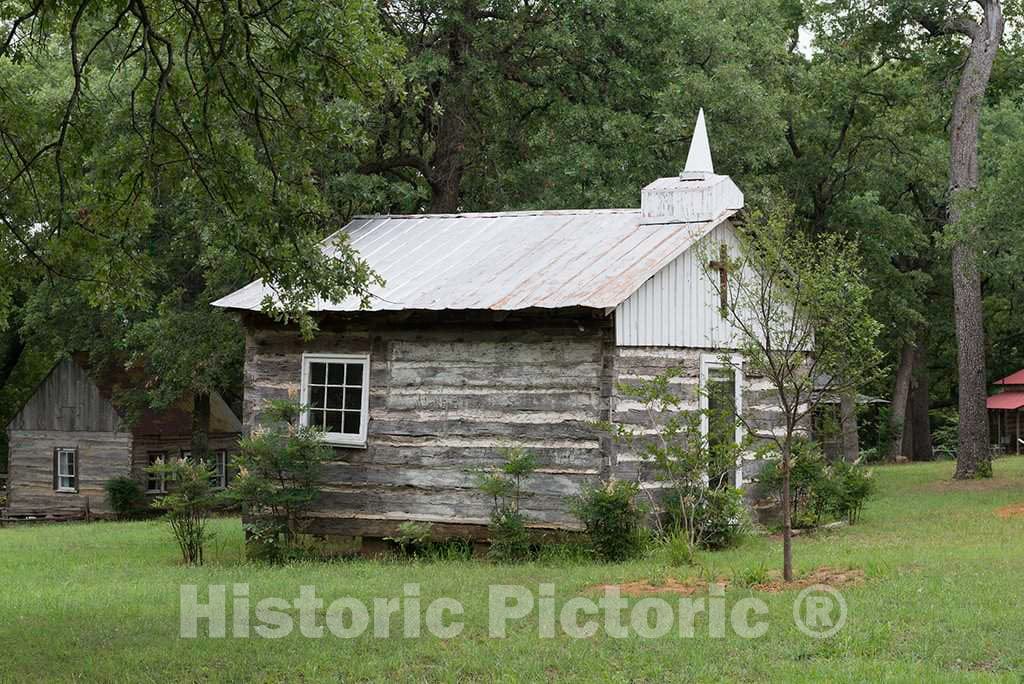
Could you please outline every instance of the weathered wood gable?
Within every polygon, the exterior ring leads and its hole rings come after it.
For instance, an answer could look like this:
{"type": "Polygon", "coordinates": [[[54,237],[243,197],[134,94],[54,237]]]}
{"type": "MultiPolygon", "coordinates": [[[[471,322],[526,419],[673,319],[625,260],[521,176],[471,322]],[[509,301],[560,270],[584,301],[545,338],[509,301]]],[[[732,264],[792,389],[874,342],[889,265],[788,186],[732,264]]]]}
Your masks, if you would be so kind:
{"type": "Polygon", "coordinates": [[[122,428],[122,421],[109,397],[105,396],[91,376],[73,358],[65,358],[54,367],[7,427],[11,430],[69,432],[119,432],[122,428]]]}

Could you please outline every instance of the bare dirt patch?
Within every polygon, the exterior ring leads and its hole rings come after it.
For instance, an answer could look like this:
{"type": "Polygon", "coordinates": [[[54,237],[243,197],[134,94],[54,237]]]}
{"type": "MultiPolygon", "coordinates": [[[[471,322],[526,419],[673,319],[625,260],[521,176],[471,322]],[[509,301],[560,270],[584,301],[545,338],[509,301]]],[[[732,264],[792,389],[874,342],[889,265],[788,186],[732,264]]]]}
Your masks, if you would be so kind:
{"type": "MultiPolygon", "coordinates": [[[[842,570],[823,566],[788,583],[783,581],[779,571],[771,571],[768,580],[751,586],[753,590],[772,593],[801,589],[809,586],[821,584],[837,588],[862,584],[866,577],[864,571],[859,569],[850,569],[842,570]]],[[[634,581],[615,584],[602,584],[588,587],[588,591],[602,592],[616,587],[621,595],[632,597],[642,597],[660,594],[674,594],[684,596],[689,596],[706,590],[709,584],[706,580],[690,578],[684,581],[668,578],[661,584],[654,584],[648,581],[634,581]]],[[[730,580],[721,576],[713,582],[725,588],[730,587],[730,580]]]]}
{"type": "MultiPolygon", "coordinates": [[[[680,581],[673,578],[668,578],[661,584],[654,584],[648,581],[634,581],[616,584],[602,584],[589,587],[587,591],[597,591],[602,592],[608,589],[617,588],[622,596],[641,597],[659,594],[675,594],[683,596],[692,595],[708,587],[708,581],[696,579],[688,579],[684,581],[680,581]]],[[[729,585],[729,581],[723,578],[715,581],[724,587],[729,585]]]]}
{"type": "Polygon", "coordinates": [[[1003,519],[1009,519],[1017,517],[1024,517],[1024,503],[1019,503],[1002,507],[996,510],[994,514],[1003,519]]]}
{"type": "Polygon", "coordinates": [[[752,588],[758,591],[773,593],[805,588],[814,585],[824,585],[837,588],[862,584],[866,577],[864,571],[859,569],[852,569],[840,570],[826,566],[822,566],[815,570],[790,582],[783,582],[780,572],[774,570],[772,579],[766,582],[753,585],[752,588]]]}

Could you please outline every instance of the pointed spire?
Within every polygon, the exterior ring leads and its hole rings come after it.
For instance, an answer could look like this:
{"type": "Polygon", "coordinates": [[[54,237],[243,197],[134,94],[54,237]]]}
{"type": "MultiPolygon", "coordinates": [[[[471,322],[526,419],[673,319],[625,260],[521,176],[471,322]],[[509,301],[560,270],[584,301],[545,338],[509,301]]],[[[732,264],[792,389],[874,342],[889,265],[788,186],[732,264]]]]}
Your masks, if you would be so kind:
{"type": "Polygon", "coordinates": [[[698,176],[709,174],[714,174],[714,170],[705,121],[704,109],[700,108],[683,175],[698,176]]]}

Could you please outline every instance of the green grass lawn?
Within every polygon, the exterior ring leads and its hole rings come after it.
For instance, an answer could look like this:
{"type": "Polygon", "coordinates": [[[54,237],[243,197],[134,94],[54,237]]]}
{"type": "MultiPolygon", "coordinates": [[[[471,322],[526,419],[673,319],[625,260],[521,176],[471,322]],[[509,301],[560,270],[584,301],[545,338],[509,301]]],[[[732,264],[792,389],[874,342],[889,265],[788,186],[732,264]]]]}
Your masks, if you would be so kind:
{"type": "MultiPolygon", "coordinates": [[[[218,519],[205,568],[183,568],[164,524],[156,522],[22,526],[0,530],[0,680],[22,682],[44,680],[121,681],[441,680],[518,681],[578,679],[609,681],[747,680],[752,681],[1020,681],[1024,666],[1024,517],[1002,519],[993,514],[998,507],[1024,502],[1024,458],[998,460],[993,482],[951,483],[951,463],[876,468],[879,489],[857,526],[795,540],[795,563],[801,573],[824,565],[865,570],[867,582],[842,589],[850,610],[847,624],[836,636],[821,641],[804,635],[792,623],[793,592],[769,594],[730,587],[727,602],[756,593],[770,608],[768,633],[756,639],[709,637],[704,616],[698,616],[695,638],[680,638],[675,630],[661,639],[615,639],[600,632],[591,639],[538,638],[536,613],[511,624],[508,639],[488,638],[487,594],[490,584],[521,584],[536,592],[539,583],[555,583],[557,606],[597,584],[634,580],[686,579],[695,569],[671,567],[660,550],[637,562],[616,565],[539,563],[505,568],[477,561],[425,563],[358,561],[267,567],[242,561],[242,532],[238,521],[218,519]],[[401,597],[406,582],[420,582],[424,608],[434,597],[451,596],[465,605],[464,632],[456,639],[402,639],[399,627],[388,640],[367,635],[347,641],[328,634],[318,641],[295,633],[283,639],[205,638],[179,638],[179,585],[196,584],[203,600],[209,584],[248,583],[252,603],[265,597],[295,598],[300,585],[312,585],[328,602],[346,595],[362,599],[401,597]]],[[[781,542],[758,536],[731,551],[703,555],[702,562],[718,575],[730,575],[765,564],[771,569],[781,566],[781,542]]]]}

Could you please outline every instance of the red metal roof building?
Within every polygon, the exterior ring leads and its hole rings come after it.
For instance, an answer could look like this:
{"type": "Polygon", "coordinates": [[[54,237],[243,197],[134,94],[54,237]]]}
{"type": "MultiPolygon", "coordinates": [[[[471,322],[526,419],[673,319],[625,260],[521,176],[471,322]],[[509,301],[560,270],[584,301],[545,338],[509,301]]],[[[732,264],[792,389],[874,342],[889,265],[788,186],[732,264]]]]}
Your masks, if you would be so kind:
{"type": "Polygon", "coordinates": [[[989,414],[991,439],[994,445],[1002,447],[1005,451],[1020,454],[1024,445],[1024,435],[1022,431],[1021,409],[1024,408],[1024,368],[993,383],[1000,389],[986,400],[989,414]]]}

